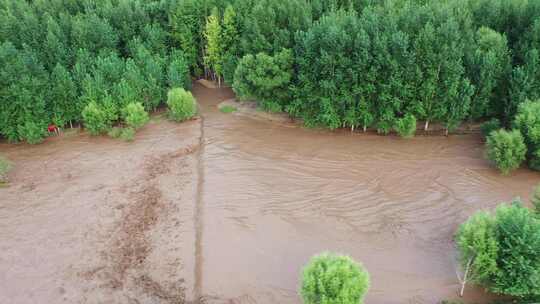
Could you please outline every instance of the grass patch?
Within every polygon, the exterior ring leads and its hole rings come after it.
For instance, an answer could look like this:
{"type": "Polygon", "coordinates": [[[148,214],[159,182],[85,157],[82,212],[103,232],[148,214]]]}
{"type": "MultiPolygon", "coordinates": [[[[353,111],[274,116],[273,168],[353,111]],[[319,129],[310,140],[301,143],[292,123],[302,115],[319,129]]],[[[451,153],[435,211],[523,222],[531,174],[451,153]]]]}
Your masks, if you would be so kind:
{"type": "Polygon", "coordinates": [[[220,110],[223,113],[232,113],[237,111],[238,109],[236,107],[229,105],[225,105],[221,107],[220,110]]]}

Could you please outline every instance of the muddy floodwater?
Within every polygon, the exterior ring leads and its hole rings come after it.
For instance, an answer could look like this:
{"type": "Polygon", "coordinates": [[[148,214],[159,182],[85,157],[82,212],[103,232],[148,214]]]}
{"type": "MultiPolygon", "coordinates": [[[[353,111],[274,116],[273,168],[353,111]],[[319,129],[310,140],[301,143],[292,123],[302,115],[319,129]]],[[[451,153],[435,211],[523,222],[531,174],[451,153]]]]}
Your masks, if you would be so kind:
{"type": "MultiPolygon", "coordinates": [[[[456,276],[456,252],[452,239],[457,226],[478,209],[493,209],[497,204],[517,196],[527,199],[534,185],[540,182],[540,174],[523,169],[504,177],[483,159],[483,145],[479,136],[421,137],[405,140],[396,137],[305,129],[294,124],[254,119],[240,113],[224,114],[217,109],[219,102],[234,97],[229,89],[208,89],[196,84],[193,91],[200,104],[201,118],[178,125],[157,117],[141,131],[133,143],[78,134],[52,138],[37,146],[0,144],[0,151],[15,163],[10,186],[0,189],[0,303],[222,303],[301,304],[298,291],[300,270],[312,255],[327,250],[347,254],[364,264],[371,274],[372,284],[365,302],[370,304],[437,303],[442,299],[455,298],[459,285],[456,276]]],[[[465,292],[466,299],[481,303],[490,297],[477,288],[468,287],[465,292]]]]}

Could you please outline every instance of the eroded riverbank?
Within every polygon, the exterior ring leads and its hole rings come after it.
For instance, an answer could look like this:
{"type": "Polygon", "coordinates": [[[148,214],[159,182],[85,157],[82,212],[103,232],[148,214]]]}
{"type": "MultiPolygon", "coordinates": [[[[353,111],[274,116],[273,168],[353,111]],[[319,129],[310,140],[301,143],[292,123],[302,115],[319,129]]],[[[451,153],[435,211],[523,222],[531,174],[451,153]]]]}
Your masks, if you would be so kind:
{"type": "MultiPolygon", "coordinates": [[[[304,129],[296,125],[221,113],[217,104],[234,96],[229,89],[207,89],[196,83],[193,92],[200,104],[201,118],[180,125],[158,120],[144,128],[132,144],[105,138],[93,138],[83,135],[52,139],[38,146],[0,144],[0,151],[16,163],[11,187],[0,189],[0,242],[3,253],[0,259],[0,303],[166,303],[191,302],[218,303],[300,303],[297,291],[300,270],[311,255],[326,250],[345,253],[363,262],[372,275],[372,286],[365,303],[436,303],[442,299],[455,297],[458,285],[452,236],[457,226],[475,210],[492,207],[515,196],[527,197],[540,176],[523,168],[504,178],[483,159],[483,147],[478,136],[422,137],[406,140],[395,137],[304,129]]],[[[481,301],[486,298],[479,290],[467,288],[466,299],[481,301]]]]}

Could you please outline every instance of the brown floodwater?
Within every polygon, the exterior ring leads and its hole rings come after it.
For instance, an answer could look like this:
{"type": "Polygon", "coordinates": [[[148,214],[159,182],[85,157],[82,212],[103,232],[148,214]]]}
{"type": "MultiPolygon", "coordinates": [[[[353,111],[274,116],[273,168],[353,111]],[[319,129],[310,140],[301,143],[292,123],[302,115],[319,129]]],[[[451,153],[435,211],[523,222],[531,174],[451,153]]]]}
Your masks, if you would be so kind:
{"type": "MultiPolygon", "coordinates": [[[[209,303],[301,303],[298,293],[299,277],[302,267],[311,256],[322,251],[332,251],[346,254],[363,263],[371,275],[372,285],[365,302],[373,304],[406,303],[437,303],[444,298],[455,298],[459,287],[456,275],[456,253],[452,239],[457,226],[476,210],[489,209],[516,196],[526,199],[534,185],[540,181],[540,175],[524,169],[504,178],[483,159],[483,145],[479,136],[421,137],[405,140],[396,137],[309,130],[290,124],[278,124],[233,114],[222,114],[216,108],[217,99],[211,91],[195,85],[194,92],[202,106],[204,121],[204,188],[199,207],[202,221],[200,292],[209,303]]],[[[466,288],[466,298],[477,301],[487,298],[480,289],[466,288]]]]}
{"type": "MultiPolygon", "coordinates": [[[[391,136],[307,129],[291,123],[272,122],[238,113],[224,114],[216,108],[220,102],[234,97],[230,89],[207,89],[195,83],[193,91],[200,104],[201,118],[177,125],[158,118],[138,133],[135,142],[130,143],[82,134],[50,139],[38,146],[0,144],[0,151],[15,163],[8,188],[0,188],[0,303],[260,303],[301,304],[298,294],[300,271],[311,256],[322,251],[332,251],[346,254],[363,263],[371,274],[371,286],[365,302],[370,304],[437,303],[442,299],[455,298],[459,287],[456,275],[456,251],[453,244],[453,235],[459,224],[478,209],[493,209],[497,204],[517,196],[527,199],[532,189],[540,180],[539,174],[522,168],[508,176],[502,176],[483,159],[483,145],[478,135],[422,137],[406,140],[391,136]]],[[[465,299],[481,303],[490,297],[477,288],[467,287],[465,299]]]]}

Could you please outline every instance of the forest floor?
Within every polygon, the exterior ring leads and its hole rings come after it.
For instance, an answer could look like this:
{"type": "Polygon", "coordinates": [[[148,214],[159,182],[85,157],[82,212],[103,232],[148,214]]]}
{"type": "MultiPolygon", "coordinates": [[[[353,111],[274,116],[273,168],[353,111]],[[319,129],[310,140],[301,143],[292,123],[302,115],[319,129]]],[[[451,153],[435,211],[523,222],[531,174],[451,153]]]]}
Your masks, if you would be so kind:
{"type": "MultiPolygon", "coordinates": [[[[128,143],[104,137],[92,137],[74,132],[51,138],[37,146],[0,144],[0,152],[14,163],[9,186],[0,190],[0,303],[222,303],[299,304],[298,288],[300,271],[311,255],[327,250],[345,253],[362,262],[371,273],[372,285],[365,302],[373,304],[434,303],[446,298],[455,298],[459,287],[455,272],[457,266],[453,235],[459,224],[478,209],[489,209],[516,196],[526,199],[540,175],[523,168],[508,176],[502,176],[483,159],[483,145],[478,134],[412,138],[405,140],[392,136],[304,129],[286,119],[254,115],[254,106],[228,114],[219,112],[220,104],[233,102],[234,95],[228,88],[209,89],[195,83],[193,91],[200,104],[200,118],[180,124],[171,123],[158,116],[139,132],[134,142],[128,143]]],[[[468,286],[464,299],[481,303],[491,298],[479,289],[468,286]]]]}

